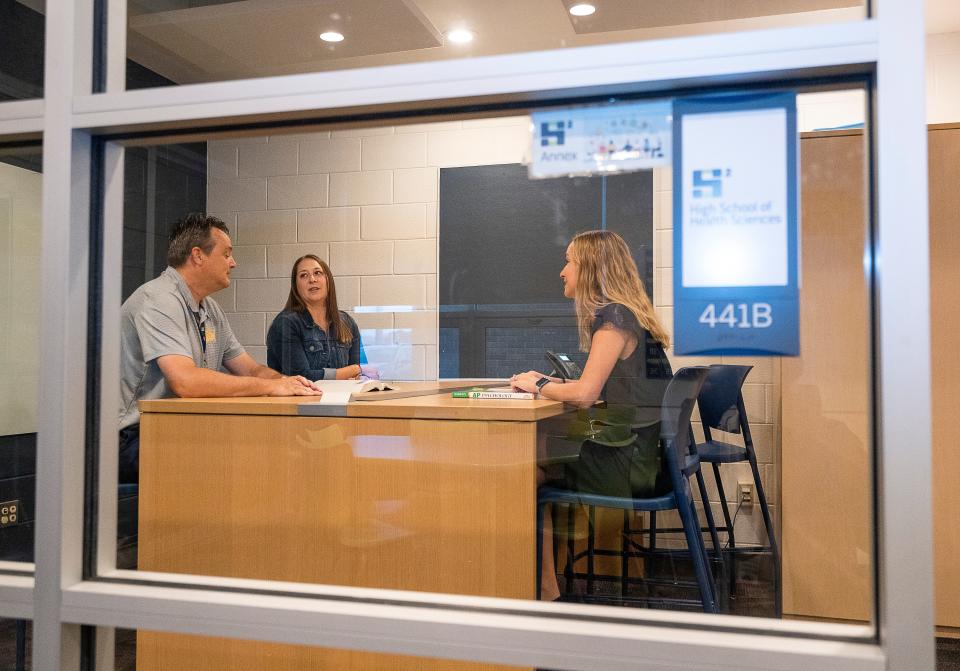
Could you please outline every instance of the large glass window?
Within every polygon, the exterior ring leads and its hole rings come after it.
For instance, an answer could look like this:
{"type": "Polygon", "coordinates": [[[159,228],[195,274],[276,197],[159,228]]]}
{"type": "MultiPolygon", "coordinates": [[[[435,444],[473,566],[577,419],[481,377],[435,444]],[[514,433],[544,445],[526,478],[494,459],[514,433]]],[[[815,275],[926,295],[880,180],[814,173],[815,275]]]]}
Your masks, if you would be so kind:
{"type": "Polygon", "coordinates": [[[572,0],[450,3],[442,0],[379,0],[363,2],[302,2],[276,3],[258,0],[130,0],[127,4],[128,89],[398,64],[628,42],[686,35],[849,21],[865,17],[864,0],[794,0],[766,3],[737,1],[713,4],[689,1],[656,4],[572,0]]]}
{"type": "Polygon", "coordinates": [[[5,372],[0,378],[0,518],[0,561],[33,562],[37,418],[40,350],[40,279],[41,156],[39,147],[9,148],[0,147],[0,367],[5,372]]]}
{"type": "Polygon", "coordinates": [[[0,619],[0,669],[12,671],[26,671],[32,667],[31,660],[32,627],[30,621],[24,620],[0,619]]]}
{"type": "MultiPolygon", "coordinates": [[[[637,607],[864,623],[872,620],[870,280],[863,267],[869,244],[863,93],[852,91],[797,96],[800,226],[800,356],[677,356],[674,347],[674,184],[671,165],[620,174],[530,180],[530,115],[264,133],[255,137],[207,136],[202,142],[171,139],[125,149],[121,310],[105,330],[120,328],[120,421],[120,460],[119,567],[150,571],[637,607]],[[624,272],[641,283],[645,296],[594,303],[583,340],[576,269],[590,267],[584,249],[570,243],[578,233],[595,229],[615,233],[625,241],[624,272]],[[687,382],[716,365],[740,376],[718,422],[711,425],[702,397],[691,421],[696,444],[664,433],[661,417],[687,382]],[[394,388],[338,401],[328,385],[324,397],[263,398],[293,390],[265,378],[264,365],[314,380],[378,377],[394,388]],[[453,398],[453,390],[510,385],[510,378],[531,369],[554,377],[538,400],[453,398]],[[684,515],[638,501],[669,497],[686,474],[697,532],[683,531],[684,515]],[[589,396],[585,380],[596,374],[598,342],[611,334],[622,339],[599,389],[589,396]],[[662,446],[677,443],[691,457],[703,449],[700,476],[667,457],[662,446]],[[545,359],[547,349],[580,368],[545,359]],[[199,379],[181,366],[209,368],[199,379]],[[201,238],[183,237],[199,225],[201,238]]],[[[108,232],[122,228],[108,213],[108,232]]]]}
{"type": "Polygon", "coordinates": [[[44,23],[45,0],[1,0],[0,5],[0,101],[39,98],[43,96],[44,65],[44,23]]]}

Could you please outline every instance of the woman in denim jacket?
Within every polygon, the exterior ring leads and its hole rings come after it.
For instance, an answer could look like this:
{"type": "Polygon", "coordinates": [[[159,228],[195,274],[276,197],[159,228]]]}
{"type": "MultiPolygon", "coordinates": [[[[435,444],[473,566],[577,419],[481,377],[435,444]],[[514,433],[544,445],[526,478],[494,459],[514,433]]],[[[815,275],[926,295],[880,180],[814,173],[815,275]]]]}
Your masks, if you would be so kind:
{"type": "Polygon", "coordinates": [[[379,374],[376,368],[367,364],[357,324],[348,314],[338,310],[333,276],[328,265],[315,255],[309,254],[297,259],[293,266],[289,296],[282,312],[277,315],[270,327],[267,337],[267,360],[270,367],[286,375],[301,375],[311,380],[333,379],[378,378],[379,374]]]}

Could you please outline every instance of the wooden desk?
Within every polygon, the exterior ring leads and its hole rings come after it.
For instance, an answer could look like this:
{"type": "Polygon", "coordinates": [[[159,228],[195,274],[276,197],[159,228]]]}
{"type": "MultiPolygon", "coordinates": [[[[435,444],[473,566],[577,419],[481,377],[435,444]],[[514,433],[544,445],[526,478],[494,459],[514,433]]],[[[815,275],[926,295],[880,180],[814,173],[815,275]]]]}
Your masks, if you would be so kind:
{"type": "MultiPolygon", "coordinates": [[[[562,404],[551,401],[506,401],[453,399],[447,390],[441,394],[371,402],[353,402],[332,411],[343,416],[306,416],[321,410],[307,398],[175,399],[142,402],[139,531],[139,566],[142,570],[532,599],[535,595],[536,422],[563,412],[562,404]]],[[[142,632],[138,633],[138,669],[204,669],[476,669],[490,666],[334,650],[142,632]]]]}

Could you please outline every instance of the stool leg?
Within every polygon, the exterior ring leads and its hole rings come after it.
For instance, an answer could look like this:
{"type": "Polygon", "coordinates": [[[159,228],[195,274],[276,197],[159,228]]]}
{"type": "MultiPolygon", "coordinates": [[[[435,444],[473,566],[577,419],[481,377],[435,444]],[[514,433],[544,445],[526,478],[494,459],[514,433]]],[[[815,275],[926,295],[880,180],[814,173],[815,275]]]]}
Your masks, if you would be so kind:
{"type": "Polygon", "coordinates": [[[728,535],[728,544],[730,549],[731,563],[729,570],[729,589],[731,595],[736,594],[737,558],[734,530],[734,523],[731,518],[729,509],[722,483],[720,472],[719,464],[711,463],[713,470],[721,504],[721,508],[728,535]]]}
{"type": "Polygon", "coordinates": [[[630,537],[629,510],[623,510],[623,532],[621,542],[621,598],[625,599],[627,596],[629,579],[628,575],[629,565],[629,554],[631,550],[630,537]]]}
{"type": "Polygon", "coordinates": [[[717,529],[712,511],[712,506],[710,505],[704,479],[701,471],[699,469],[696,474],[701,499],[704,509],[704,514],[708,524],[708,528],[717,558],[722,561],[721,545],[720,544],[717,529]]]}
{"type": "Polygon", "coordinates": [[[588,506],[587,510],[588,518],[588,536],[587,541],[588,545],[587,558],[587,579],[586,592],[588,596],[592,596],[594,588],[595,576],[595,506],[588,506]]]}
{"type": "Polygon", "coordinates": [[[767,502],[760,478],[755,456],[752,451],[748,451],[748,458],[752,471],[766,531],[774,564],[775,604],[775,612],[778,617],[782,615],[782,592],[780,559],[778,546],[767,502]]]}
{"type": "Polygon", "coordinates": [[[657,534],[656,511],[650,511],[650,523],[649,538],[650,542],[649,553],[649,566],[646,567],[647,573],[651,577],[656,574],[654,570],[656,567],[656,536],[657,534]]]}
{"type": "Polygon", "coordinates": [[[701,470],[697,469],[696,476],[704,513],[714,549],[714,553],[720,564],[721,576],[721,580],[726,581],[729,577],[730,593],[734,593],[735,583],[735,551],[732,552],[733,556],[731,560],[731,569],[729,575],[726,563],[724,559],[712,509],[707,492],[704,479],[701,470]]]}
{"type": "Polygon", "coordinates": [[[720,500],[726,529],[728,536],[728,544],[730,548],[735,548],[734,530],[721,478],[719,466],[717,463],[711,463],[718,491],[718,495],[720,500]]]}
{"type": "Polygon", "coordinates": [[[542,570],[543,554],[544,550],[543,543],[543,532],[544,508],[549,504],[540,504],[538,501],[536,513],[536,533],[537,537],[536,544],[536,599],[540,601],[542,594],[541,584],[543,575],[542,570]]]}
{"type": "Polygon", "coordinates": [[[27,624],[25,620],[16,620],[16,636],[15,667],[16,671],[25,671],[26,667],[26,628],[27,624]]]}
{"type": "Polygon", "coordinates": [[[575,528],[575,512],[573,504],[568,504],[567,527],[567,554],[564,574],[566,583],[565,590],[566,593],[572,593],[572,588],[574,577],[574,567],[573,560],[575,548],[574,542],[575,528]]]}

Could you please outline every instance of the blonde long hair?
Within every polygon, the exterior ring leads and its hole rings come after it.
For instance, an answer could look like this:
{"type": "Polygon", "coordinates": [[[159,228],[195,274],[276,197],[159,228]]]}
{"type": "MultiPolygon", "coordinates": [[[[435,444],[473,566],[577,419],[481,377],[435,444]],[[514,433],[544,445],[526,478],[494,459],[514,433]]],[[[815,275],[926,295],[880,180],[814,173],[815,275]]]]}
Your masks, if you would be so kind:
{"type": "Polygon", "coordinates": [[[570,245],[571,260],[578,264],[575,300],[581,350],[588,351],[591,339],[591,330],[597,310],[609,304],[618,303],[627,307],[634,315],[641,326],[665,348],[669,348],[669,336],[659,321],[638,272],[637,267],[623,238],[615,232],[603,230],[593,230],[576,234],[570,245]]]}

